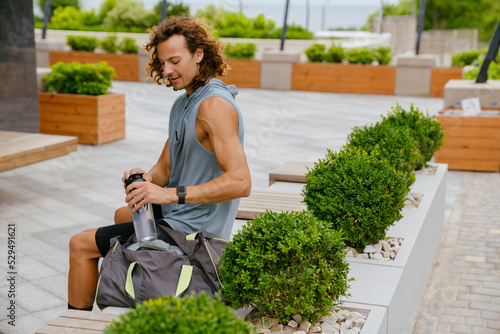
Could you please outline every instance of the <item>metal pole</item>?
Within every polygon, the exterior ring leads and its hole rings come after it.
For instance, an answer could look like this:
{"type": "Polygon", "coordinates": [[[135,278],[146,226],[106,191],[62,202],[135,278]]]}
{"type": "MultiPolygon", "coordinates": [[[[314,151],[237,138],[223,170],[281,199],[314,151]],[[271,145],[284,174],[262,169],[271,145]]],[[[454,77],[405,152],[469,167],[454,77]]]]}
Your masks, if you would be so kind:
{"type": "Polygon", "coordinates": [[[309,12],[310,8],[309,4],[309,0],[306,0],[306,21],[305,25],[307,30],[309,30],[309,16],[310,16],[309,12]]]}
{"type": "Polygon", "coordinates": [[[421,36],[423,29],[425,15],[426,1],[427,0],[421,0],[421,3],[419,13],[418,32],[417,36],[416,53],[418,55],[420,50],[420,46],[421,36]]]}
{"type": "Polygon", "coordinates": [[[50,12],[51,0],[46,0],[45,6],[44,9],[44,20],[42,32],[42,39],[45,39],[46,37],[46,32],[49,20],[50,20],[50,12]]]}
{"type": "Polygon", "coordinates": [[[160,22],[164,20],[166,16],[167,6],[167,0],[163,0],[162,3],[162,8],[161,13],[160,22]]]}
{"type": "Polygon", "coordinates": [[[477,78],[475,83],[486,83],[488,77],[488,73],[487,73],[490,63],[495,60],[500,48],[500,19],[496,28],[492,38],[490,44],[487,54],[484,60],[477,78]]]}
{"type": "Polygon", "coordinates": [[[384,7],[383,0],[381,0],[381,7],[379,13],[379,22],[378,33],[380,34],[382,33],[383,23],[383,19],[384,7]]]}
{"type": "Polygon", "coordinates": [[[242,14],[243,12],[243,5],[242,0],[239,0],[239,13],[242,14]]]}
{"type": "Polygon", "coordinates": [[[283,28],[281,36],[281,42],[280,51],[283,51],[284,49],[284,43],[286,38],[287,24],[287,20],[289,4],[289,0],[286,0],[286,4],[285,11],[283,28]]]}

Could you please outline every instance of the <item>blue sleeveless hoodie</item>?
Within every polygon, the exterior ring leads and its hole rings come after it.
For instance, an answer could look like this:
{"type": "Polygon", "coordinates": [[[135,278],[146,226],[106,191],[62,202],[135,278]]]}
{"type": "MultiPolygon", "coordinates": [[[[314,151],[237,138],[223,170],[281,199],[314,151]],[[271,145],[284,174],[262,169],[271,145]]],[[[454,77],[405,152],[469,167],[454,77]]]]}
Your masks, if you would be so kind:
{"type": "MultiPolygon", "coordinates": [[[[244,132],[242,115],[234,99],[238,92],[234,85],[228,86],[219,79],[211,79],[206,85],[199,88],[189,97],[187,93],[178,97],[172,106],[169,123],[169,150],[171,173],[167,187],[188,186],[203,184],[223,174],[223,172],[217,162],[214,153],[209,151],[201,144],[196,136],[195,131],[197,116],[200,105],[205,99],[215,96],[222,97],[231,103],[238,112],[239,122],[238,138],[243,146],[244,132]]],[[[181,205],[174,203],[162,206],[163,220],[167,222],[174,230],[188,234],[205,230],[214,234],[224,239],[229,240],[239,204],[239,198],[227,202],[211,204],[185,204],[181,205]]]]}

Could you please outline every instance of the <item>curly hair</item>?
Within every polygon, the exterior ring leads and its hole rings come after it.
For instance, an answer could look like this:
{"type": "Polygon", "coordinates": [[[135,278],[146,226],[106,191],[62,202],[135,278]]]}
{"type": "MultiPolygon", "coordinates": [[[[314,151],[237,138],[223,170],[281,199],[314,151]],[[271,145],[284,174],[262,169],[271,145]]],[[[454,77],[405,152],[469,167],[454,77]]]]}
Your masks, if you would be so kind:
{"type": "Polygon", "coordinates": [[[203,59],[200,63],[199,73],[193,79],[191,83],[193,91],[204,85],[209,78],[216,77],[225,77],[229,68],[225,61],[223,53],[224,45],[214,37],[212,35],[212,31],[205,22],[191,17],[183,16],[171,16],[152,28],[149,43],[145,45],[145,49],[153,53],[146,69],[147,73],[159,84],[165,83],[169,87],[173,86],[164,75],[162,69],[162,65],[158,57],[158,52],[157,48],[159,44],[167,40],[173,35],[181,35],[185,37],[187,44],[187,48],[192,55],[198,48],[202,48],[204,53],[203,59]]]}

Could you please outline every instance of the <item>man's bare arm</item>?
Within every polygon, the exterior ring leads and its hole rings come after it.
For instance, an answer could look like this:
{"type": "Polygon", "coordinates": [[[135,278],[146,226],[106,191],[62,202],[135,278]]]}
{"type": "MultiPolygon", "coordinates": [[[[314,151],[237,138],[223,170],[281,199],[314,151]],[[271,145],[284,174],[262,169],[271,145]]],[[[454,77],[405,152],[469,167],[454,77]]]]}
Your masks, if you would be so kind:
{"type": "MultiPolygon", "coordinates": [[[[218,177],[204,184],[192,186],[187,185],[187,193],[184,203],[203,204],[224,202],[237,198],[249,196],[251,187],[251,177],[243,148],[238,138],[238,125],[239,119],[237,111],[231,103],[220,97],[211,97],[202,102],[199,109],[196,130],[198,139],[208,150],[213,151],[218,162],[224,173],[218,177]]],[[[156,178],[154,184],[145,182],[137,185],[135,190],[129,193],[127,200],[129,207],[141,202],[136,208],[140,207],[142,203],[168,204],[177,202],[178,198],[175,188],[162,188],[156,184],[156,178]]]]}

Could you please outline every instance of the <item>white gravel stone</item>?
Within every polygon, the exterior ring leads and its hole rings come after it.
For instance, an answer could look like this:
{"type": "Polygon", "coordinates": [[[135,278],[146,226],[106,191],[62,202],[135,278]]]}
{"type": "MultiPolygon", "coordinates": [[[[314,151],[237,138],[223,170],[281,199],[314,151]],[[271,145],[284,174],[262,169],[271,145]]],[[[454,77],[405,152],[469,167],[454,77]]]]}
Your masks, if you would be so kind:
{"type": "Polygon", "coordinates": [[[386,241],[382,241],[382,248],[385,252],[389,252],[391,251],[391,247],[389,243],[386,241]]]}
{"type": "Polygon", "coordinates": [[[319,326],[312,326],[309,331],[310,334],[313,333],[322,333],[322,328],[319,326]]]}
{"type": "Polygon", "coordinates": [[[307,321],[303,321],[300,325],[299,329],[305,331],[305,332],[309,332],[309,331],[311,327],[311,323],[307,321]]]}
{"type": "Polygon", "coordinates": [[[364,259],[369,259],[369,254],[365,253],[360,253],[356,255],[355,258],[364,259]]]}
{"type": "Polygon", "coordinates": [[[290,326],[292,328],[296,328],[298,327],[298,323],[294,320],[290,320],[290,323],[289,321],[288,326],[290,326]]]}
{"type": "Polygon", "coordinates": [[[375,247],[371,245],[367,245],[364,249],[363,252],[366,253],[375,253],[376,251],[375,247]]]}
{"type": "Polygon", "coordinates": [[[298,323],[300,324],[302,322],[302,318],[301,314],[296,313],[296,314],[293,315],[292,318],[294,320],[298,323]]]}

